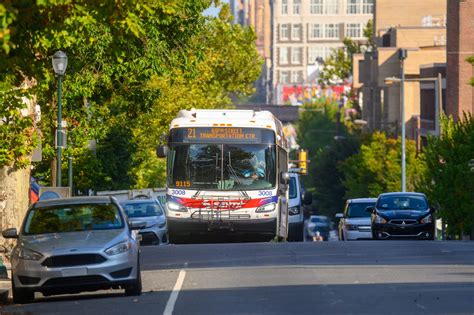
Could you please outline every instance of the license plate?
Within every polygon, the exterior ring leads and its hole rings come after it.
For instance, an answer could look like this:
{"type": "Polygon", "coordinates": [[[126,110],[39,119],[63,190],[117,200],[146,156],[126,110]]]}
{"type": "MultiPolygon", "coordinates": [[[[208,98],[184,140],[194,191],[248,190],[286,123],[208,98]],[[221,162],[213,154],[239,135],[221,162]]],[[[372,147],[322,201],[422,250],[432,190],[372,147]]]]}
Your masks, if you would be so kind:
{"type": "Polygon", "coordinates": [[[62,270],[62,275],[63,277],[67,277],[82,276],[87,275],[87,268],[72,268],[70,269],[66,269],[62,270]]]}

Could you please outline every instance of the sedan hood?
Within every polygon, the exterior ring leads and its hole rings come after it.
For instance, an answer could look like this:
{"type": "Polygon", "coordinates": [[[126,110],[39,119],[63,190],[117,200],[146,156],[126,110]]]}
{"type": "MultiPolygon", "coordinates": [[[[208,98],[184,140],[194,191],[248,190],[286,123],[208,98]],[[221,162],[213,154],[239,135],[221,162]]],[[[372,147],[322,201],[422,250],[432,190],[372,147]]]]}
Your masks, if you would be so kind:
{"type": "Polygon", "coordinates": [[[119,229],[115,230],[102,230],[60,233],[35,235],[31,236],[21,236],[19,240],[21,245],[29,249],[42,253],[63,252],[90,250],[105,249],[125,239],[126,234],[124,229],[119,229]]]}
{"type": "Polygon", "coordinates": [[[418,219],[423,217],[427,215],[429,212],[428,210],[421,210],[423,211],[417,210],[389,210],[385,211],[377,211],[378,214],[387,219],[418,219]]]}

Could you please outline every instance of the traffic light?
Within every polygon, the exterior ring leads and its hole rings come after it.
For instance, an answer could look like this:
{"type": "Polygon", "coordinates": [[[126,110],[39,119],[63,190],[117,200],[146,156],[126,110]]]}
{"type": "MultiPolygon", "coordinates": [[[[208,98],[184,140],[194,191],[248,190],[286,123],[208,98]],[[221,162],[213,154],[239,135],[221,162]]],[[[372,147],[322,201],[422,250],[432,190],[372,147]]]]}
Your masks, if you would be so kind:
{"type": "Polygon", "coordinates": [[[298,153],[298,166],[300,169],[300,174],[305,175],[307,174],[307,151],[305,150],[300,150],[298,153]]]}

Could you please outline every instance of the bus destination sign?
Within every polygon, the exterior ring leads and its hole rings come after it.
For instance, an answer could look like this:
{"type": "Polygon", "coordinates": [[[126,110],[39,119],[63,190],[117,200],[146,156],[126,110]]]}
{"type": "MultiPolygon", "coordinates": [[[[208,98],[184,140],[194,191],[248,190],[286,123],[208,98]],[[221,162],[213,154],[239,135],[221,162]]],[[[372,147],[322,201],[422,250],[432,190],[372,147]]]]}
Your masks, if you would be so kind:
{"type": "Polygon", "coordinates": [[[262,143],[262,139],[266,143],[274,141],[274,131],[255,128],[225,127],[189,127],[187,128],[181,128],[172,130],[171,135],[171,142],[198,143],[254,143],[262,143]]]}

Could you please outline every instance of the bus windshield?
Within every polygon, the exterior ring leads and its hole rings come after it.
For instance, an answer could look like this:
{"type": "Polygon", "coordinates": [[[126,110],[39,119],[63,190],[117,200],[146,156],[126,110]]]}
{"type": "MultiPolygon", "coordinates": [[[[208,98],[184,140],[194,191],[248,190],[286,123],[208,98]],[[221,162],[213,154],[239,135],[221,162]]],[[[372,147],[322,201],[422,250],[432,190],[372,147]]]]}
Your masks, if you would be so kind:
{"type": "Polygon", "coordinates": [[[228,190],[244,190],[267,189],[275,187],[276,183],[276,152],[275,145],[269,144],[206,144],[202,143],[190,144],[179,144],[173,143],[168,158],[168,187],[174,188],[193,189],[228,190]]]}

